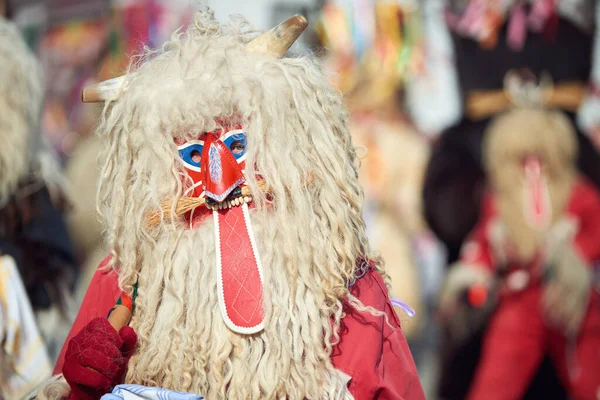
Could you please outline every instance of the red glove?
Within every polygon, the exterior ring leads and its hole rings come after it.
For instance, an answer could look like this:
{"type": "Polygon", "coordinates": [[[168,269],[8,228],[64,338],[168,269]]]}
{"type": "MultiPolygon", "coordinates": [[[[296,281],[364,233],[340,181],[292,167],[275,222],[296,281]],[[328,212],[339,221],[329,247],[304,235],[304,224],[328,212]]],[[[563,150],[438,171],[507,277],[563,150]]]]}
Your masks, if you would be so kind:
{"type": "Polygon", "coordinates": [[[131,327],[125,326],[117,333],[106,318],[95,318],[89,323],[75,336],[70,341],[65,356],[65,360],[63,368],[63,374],[71,389],[69,400],[98,400],[103,395],[109,392],[112,386],[121,382],[124,377],[128,362],[137,342],[137,335],[131,327]]]}

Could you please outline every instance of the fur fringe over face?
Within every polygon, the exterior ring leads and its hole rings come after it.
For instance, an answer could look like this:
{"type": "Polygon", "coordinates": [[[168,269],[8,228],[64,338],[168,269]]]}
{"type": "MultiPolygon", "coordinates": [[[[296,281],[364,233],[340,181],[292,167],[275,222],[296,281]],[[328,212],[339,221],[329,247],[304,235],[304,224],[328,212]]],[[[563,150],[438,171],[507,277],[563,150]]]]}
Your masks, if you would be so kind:
{"type": "Polygon", "coordinates": [[[0,148],[0,206],[2,206],[14,192],[20,180],[24,178],[29,168],[29,147],[31,138],[37,128],[43,97],[43,80],[41,67],[33,54],[29,49],[15,26],[0,16],[0,58],[1,62],[0,73],[0,139],[1,143],[0,148]]]}
{"type": "Polygon", "coordinates": [[[210,11],[199,11],[189,31],[177,34],[157,53],[148,51],[131,70],[119,99],[107,104],[99,132],[107,138],[99,187],[99,208],[107,227],[108,247],[112,250],[123,290],[131,291],[135,281],[139,282],[139,295],[132,324],[139,337],[138,349],[129,363],[127,382],[198,393],[210,399],[347,398],[346,380],[333,368],[330,357],[342,316],[342,301],[348,294],[345,282],[353,276],[358,258],[373,258],[379,271],[384,272],[381,260],[370,253],[362,218],[363,193],[357,178],[358,161],[346,127],[346,112],[339,93],[332,89],[314,60],[306,57],[276,59],[270,56],[245,52],[244,45],[257,35],[241,17],[226,24],[218,24],[210,11]],[[217,121],[241,123],[248,137],[245,176],[256,201],[251,216],[265,275],[265,330],[255,335],[238,335],[228,330],[219,312],[215,272],[215,242],[211,218],[197,229],[187,230],[180,221],[164,219],[157,229],[149,230],[144,223],[149,212],[159,209],[164,200],[177,201],[188,178],[173,139],[195,139],[202,133],[219,128],[217,121]],[[258,188],[259,175],[271,187],[269,198],[258,188]],[[305,181],[312,175],[312,183],[306,188],[305,181]]]}

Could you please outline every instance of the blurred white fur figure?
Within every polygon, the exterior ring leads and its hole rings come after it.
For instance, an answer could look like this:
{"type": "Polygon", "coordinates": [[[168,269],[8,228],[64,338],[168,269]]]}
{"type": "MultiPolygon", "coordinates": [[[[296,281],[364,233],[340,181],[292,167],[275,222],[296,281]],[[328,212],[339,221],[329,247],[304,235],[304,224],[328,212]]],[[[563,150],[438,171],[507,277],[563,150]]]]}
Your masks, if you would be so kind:
{"type": "Polygon", "coordinates": [[[52,358],[57,355],[51,349],[60,347],[67,334],[64,328],[73,322],[66,315],[69,303],[70,249],[70,242],[61,225],[62,217],[60,209],[68,202],[68,191],[61,173],[57,157],[46,138],[41,134],[40,126],[45,84],[41,66],[14,24],[0,16],[0,142],[0,250],[13,256],[26,287],[41,332],[52,358]]]}
{"type": "Polygon", "coordinates": [[[29,148],[31,139],[38,124],[43,98],[43,79],[40,65],[23,40],[15,25],[0,17],[0,58],[2,62],[0,85],[0,138],[2,142],[0,149],[0,206],[4,205],[15,191],[20,181],[29,172],[30,153],[29,148]]]}

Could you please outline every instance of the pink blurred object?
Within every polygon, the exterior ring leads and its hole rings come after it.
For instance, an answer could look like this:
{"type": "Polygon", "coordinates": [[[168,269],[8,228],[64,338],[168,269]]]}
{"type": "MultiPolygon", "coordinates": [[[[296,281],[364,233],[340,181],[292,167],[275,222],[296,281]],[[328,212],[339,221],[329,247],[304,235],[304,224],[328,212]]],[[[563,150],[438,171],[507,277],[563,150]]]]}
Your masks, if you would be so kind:
{"type": "Polygon", "coordinates": [[[470,0],[462,16],[446,11],[446,21],[449,27],[460,34],[478,40],[484,40],[490,30],[498,29],[488,17],[490,13],[499,12],[503,17],[508,19],[507,41],[510,48],[515,51],[519,51],[523,49],[528,29],[538,33],[543,31],[546,38],[551,41],[556,34],[558,18],[556,7],[556,0],[541,0],[531,1],[532,5],[529,15],[521,1],[510,8],[496,8],[485,0],[470,0]]]}
{"type": "Polygon", "coordinates": [[[514,8],[508,24],[507,41],[510,48],[515,51],[519,51],[523,49],[527,34],[527,18],[524,6],[519,6],[514,8]]]}
{"type": "Polygon", "coordinates": [[[529,15],[529,26],[533,31],[537,32],[541,32],[544,28],[546,24],[550,17],[554,14],[556,6],[555,4],[555,0],[538,0],[533,3],[532,8],[529,15]]]}

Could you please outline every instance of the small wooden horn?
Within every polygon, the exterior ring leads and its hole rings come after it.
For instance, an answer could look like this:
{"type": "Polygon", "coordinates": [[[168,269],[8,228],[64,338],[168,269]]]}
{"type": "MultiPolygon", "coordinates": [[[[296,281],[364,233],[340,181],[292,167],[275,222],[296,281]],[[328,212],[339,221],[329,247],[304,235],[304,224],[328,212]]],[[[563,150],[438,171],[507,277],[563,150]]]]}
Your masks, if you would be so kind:
{"type": "Polygon", "coordinates": [[[247,51],[273,55],[278,58],[284,56],[285,54],[306,28],[308,26],[308,22],[304,16],[299,14],[290,18],[277,26],[257,37],[245,45],[247,51]]]}
{"type": "Polygon", "coordinates": [[[85,87],[82,93],[82,100],[84,103],[101,102],[106,101],[110,99],[115,98],[121,87],[126,77],[127,76],[121,76],[101,82],[85,87]]]}

